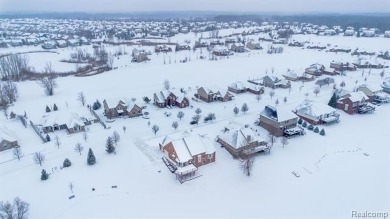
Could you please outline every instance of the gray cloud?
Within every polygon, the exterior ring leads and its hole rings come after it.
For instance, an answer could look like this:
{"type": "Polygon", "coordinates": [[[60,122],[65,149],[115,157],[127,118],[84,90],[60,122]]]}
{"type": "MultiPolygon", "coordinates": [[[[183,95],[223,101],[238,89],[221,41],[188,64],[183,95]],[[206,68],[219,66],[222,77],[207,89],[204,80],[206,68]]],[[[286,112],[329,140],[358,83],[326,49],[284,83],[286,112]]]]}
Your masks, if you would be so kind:
{"type": "Polygon", "coordinates": [[[390,0],[191,0],[193,1],[185,0],[0,0],[0,11],[21,11],[44,12],[122,12],[145,11],[176,11],[191,10],[224,11],[239,11],[262,12],[310,12],[314,11],[319,12],[390,12],[390,0]]]}

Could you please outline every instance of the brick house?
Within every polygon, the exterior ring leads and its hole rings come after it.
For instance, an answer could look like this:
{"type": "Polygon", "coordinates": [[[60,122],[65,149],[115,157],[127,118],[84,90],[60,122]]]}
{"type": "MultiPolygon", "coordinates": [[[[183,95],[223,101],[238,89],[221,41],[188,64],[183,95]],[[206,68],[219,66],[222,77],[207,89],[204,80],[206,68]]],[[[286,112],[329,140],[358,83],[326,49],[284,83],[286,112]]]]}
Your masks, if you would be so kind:
{"type": "Polygon", "coordinates": [[[369,98],[361,91],[356,91],[358,92],[352,92],[343,96],[340,97],[337,102],[337,109],[343,110],[345,112],[351,115],[358,113],[360,114],[371,113],[376,109],[372,106],[368,104],[368,102],[369,98]]]}
{"type": "Polygon", "coordinates": [[[382,92],[382,87],[378,86],[375,86],[363,84],[363,85],[358,86],[357,91],[361,91],[369,98],[368,101],[371,102],[373,101],[378,94],[382,92]]]}
{"type": "Polygon", "coordinates": [[[201,135],[192,135],[185,131],[181,136],[174,140],[170,139],[169,137],[165,137],[163,141],[159,143],[159,147],[160,151],[162,151],[169,162],[176,167],[175,174],[179,179],[193,174],[199,167],[211,163],[215,162],[216,158],[216,151],[214,145],[212,141],[206,137],[201,135]]]}
{"type": "Polygon", "coordinates": [[[382,85],[381,86],[384,92],[385,92],[390,94],[390,78],[385,78],[385,80],[384,80],[382,85]]]}
{"type": "Polygon", "coordinates": [[[318,76],[322,75],[325,68],[323,65],[316,63],[309,66],[309,67],[305,69],[305,73],[308,74],[316,76],[318,76]]]}
{"type": "Polygon", "coordinates": [[[297,126],[298,116],[289,110],[281,108],[276,108],[269,105],[267,105],[261,112],[260,114],[259,125],[265,129],[273,135],[277,137],[283,136],[286,130],[295,128],[297,126]]]}
{"type": "Polygon", "coordinates": [[[6,127],[1,126],[0,129],[0,151],[2,151],[13,148],[14,147],[19,147],[17,139],[14,136],[6,127]]]}
{"type": "Polygon", "coordinates": [[[337,122],[339,122],[339,115],[334,108],[320,102],[311,101],[309,100],[305,100],[304,102],[297,106],[295,110],[294,109],[295,114],[304,120],[313,125],[325,124],[329,124],[337,122]]]}
{"type": "Polygon", "coordinates": [[[116,101],[105,99],[103,102],[104,112],[107,118],[111,118],[109,119],[120,117],[125,117],[127,116],[131,118],[134,117],[143,115],[142,114],[142,108],[138,105],[132,101],[126,102],[122,100],[116,101]]]}
{"type": "Polygon", "coordinates": [[[205,87],[201,87],[197,89],[197,94],[196,92],[195,97],[199,99],[209,103],[209,102],[220,101],[224,102],[232,100],[234,96],[228,91],[224,92],[217,91],[215,92],[210,89],[204,88],[205,87]]]}
{"type": "Polygon", "coordinates": [[[291,87],[291,83],[290,82],[286,80],[282,80],[278,78],[275,76],[267,76],[269,75],[262,77],[262,85],[266,87],[269,87],[273,89],[278,88],[287,88],[291,87]]]}
{"type": "Polygon", "coordinates": [[[241,128],[237,129],[230,129],[226,131],[222,134],[217,137],[217,142],[224,146],[224,147],[233,157],[238,158],[244,158],[252,155],[259,152],[264,151],[268,151],[269,149],[268,145],[266,140],[257,135],[249,128],[241,128]]]}
{"type": "Polygon", "coordinates": [[[247,88],[245,84],[239,81],[236,82],[228,86],[228,91],[238,94],[241,93],[245,93],[247,90],[247,88]]]}
{"type": "Polygon", "coordinates": [[[168,106],[170,107],[174,106],[178,106],[179,108],[183,108],[189,106],[189,100],[183,95],[175,95],[173,92],[169,91],[159,91],[161,92],[154,93],[153,98],[154,105],[155,105],[160,108],[164,108],[168,106]]]}

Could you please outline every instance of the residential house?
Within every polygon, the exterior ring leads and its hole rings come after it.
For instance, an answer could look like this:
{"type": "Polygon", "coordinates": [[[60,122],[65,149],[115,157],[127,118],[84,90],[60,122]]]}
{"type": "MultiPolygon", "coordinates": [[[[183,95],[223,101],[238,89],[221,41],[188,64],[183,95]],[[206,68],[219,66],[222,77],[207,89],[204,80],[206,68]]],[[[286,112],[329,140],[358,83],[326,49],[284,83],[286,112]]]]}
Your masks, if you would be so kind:
{"type": "Polygon", "coordinates": [[[212,54],[218,56],[228,56],[232,54],[231,50],[230,52],[229,49],[225,46],[217,46],[219,45],[215,46],[214,47],[212,51],[212,54]]]}
{"type": "Polygon", "coordinates": [[[259,152],[266,151],[270,151],[266,140],[255,134],[252,129],[248,128],[240,128],[238,129],[231,129],[226,131],[222,134],[217,137],[217,141],[230,153],[231,153],[233,157],[238,158],[244,158],[252,155],[259,152]]]}
{"type": "Polygon", "coordinates": [[[166,53],[168,52],[172,52],[172,48],[167,46],[167,45],[164,44],[163,46],[158,46],[160,45],[155,46],[155,52],[157,53],[162,52],[166,53]]]}
{"type": "Polygon", "coordinates": [[[232,100],[234,96],[228,91],[224,92],[221,92],[217,90],[215,92],[210,89],[202,87],[201,87],[197,89],[197,94],[196,92],[195,97],[199,99],[209,103],[209,102],[220,101],[224,102],[232,100]]]}
{"type": "Polygon", "coordinates": [[[296,73],[296,72],[292,70],[288,70],[287,73],[282,75],[286,80],[293,81],[310,81],[314,80],[314,76],[307,75],[305,72],[301,73],[296,73]]]}
{"type": "Polygon", "coordinates": [[[347,94],[340,97],[337,102],[337,108],[351,115],[358,113],[360,114],[371,113],[375,110],[375,107],[374,107],[368,103],[369,98],[362,91],[359,91],[355,92],[351,92],[347,94]]]}
{"type": "Polygon", "coordinates": [[[378,94],[382,92],[382,88],[381,86],[377,86],[371,85],[363,84],[359,86],[358,86],[356,90],[357,91],[361,91],[369,98],[368,100],[369,102],[373,102],[373,101],[378,94]]]}
{"type": "Polygon", "coordinates": [[[0,152],[5,150],[10,149],[14,147],[19,147],[18,142],[16,138],[6,127],[2,126],[0,126],[0,152]]]}
{"type": "Polygon", "coordinates": [[[85,129],[86,123],[91,124],[89,121],[91,120],[84,117],[83,118],[81,117],[76,113],[65,110],[59,110],[57,111],[53,111],[43,116],[41,120],[37,125],[41,128],[44,133],[54,132],[55,131],[66,130],[68,134],[70,134],[85,131],[85,129]]]}
{"type": "Polygon", "coordinates": [[[260,45],[260,43],[253,41],[249,41],[246,45],[247,48],[251,50],[259,50],[263,49],[260,45]]]}
{"type": "Polygon", "coordinates": [[[378,63],[372,63],[368,61],[366,61],[362,59],[357,59],[356,61],[351,64],[355,65],[358,68],[374,68],[379,69],[387,67],[382,64],[378,63]]]}
{"type": "Polygon", "coordinates": [[[338,71],[344,71],[346,70],[351,71],[355,71],[357,67],[352,64],[348,62],[345,62],[347,63],[336,61],[338,62],[332,61],[330,64],[330,68],[333,68],[338,71]]]}
{"type": "Polygon", "coordinates": [[[189,175],[194,175],[199,167],[211,163],[215,162],[216,158],[216,151],[213,142],[208,138],[204,136],[200,135],[192,135],[185,131],[179,138],[173,139],[170,137],[166,136],[160,144],[159,142],[159,149],[164,153],[165,157],[171,165],[175,165],[175,172],[177,179],[181,180],[189,175]]]}
{"type": "Polygon", "coordinates": [[[132,62],[138,62],[138,63],[150,60],[147,56],[151,54],[142,49],[138,49],[134,48],[132,51],[132,62]]]}
{"type": "Polygon", "coordinates": [[[305,100],[304,102],[297,106],[294,112],[298,116],[307,122],[313,125],[325,124],[329,124],[337,122],[339,122],[339,118],[340,116],[336,111],[335,109],[327,105],[320,102],[305,100]]]}
{"type": "Polygon", "coordinates": [[[316,76],[318,76],[322,75],[323,72],[325,68],[323,65],[316,63],[309,66],[309,67],[305,69],[305,73],[308,74],[316,76]]]}
{"type": "Polygon", "coordinates": [[[249,84],[247,88],[248,92],[253,93],[251,94],[259,95],[264,93],[264,87],[256,84],[251,84],[253,83],[249,84]]]}
{"type": "Polygon", "coordinates": [[[297,129],[297,125],[298,117],[293,112],[284,108],[278,108],[267,105],[261,112],[260,114],[259,125],[275,136],[278,137],[285,135],[286,133],[290,133],[289,129],[290,130],[294,130],[294,132],[296,127],[297,129]]]}
{"type": "Polygon", "coordinates": [[[242,53],[246,52],[245,47],[246,46],[242,43],[233,43],[232,45],[231,43],[230,50],[237,53],[242,53]]]}
{"type": "Polygon", "coordinates": [[[262,83],[263,86],[273,88],[273,89],[278,88],[287,88],[291,87],[291,83],[289,81],[280,79],[275,76],[267,76],[269,75],[262,77],[263,82],[262,83]]]}
{"type": "Polygon", "coordinates": [[[181,108],[183,108],[189,106],[189,100],[184,95],[175,95],[173,92],[169,91],[159,91],[161,92],[154,93],[153,98],[154,105],[155,105],[160,108],[164,108],[168,106],[168,107],[177,106],[181,108]]]}
{"type": "Polygon", "coordinates": [[[247,90],[247,88],[245,84],[239,81],[236,82],[228,86],[228,91],[238,94],[241,93],[245,93],[247,90]]]}
{"type": "Polygon", "coordinates": [[[55,49],[57,48],[56,43],[55,41],[50,41],[43,43],[42,46],[43,49],[55,49]]]}
{"type": "Polygon", "coordinates": [[[106,98],[103,102],[104,112],[107,118],[111,119],[119,117],[130,117],[130,118],[143,115],[142,114],[142,108],[138,105],[132,101],[122,101],[124,100],[115,101],[107,99],[106,98]]]}
{"type": "Polygon", "coordinates": [[[385,78],[382,85],[381,86],[383,89],[383,91],[390,94],[390,78],[388,77],[389,78],[385,78]]]}

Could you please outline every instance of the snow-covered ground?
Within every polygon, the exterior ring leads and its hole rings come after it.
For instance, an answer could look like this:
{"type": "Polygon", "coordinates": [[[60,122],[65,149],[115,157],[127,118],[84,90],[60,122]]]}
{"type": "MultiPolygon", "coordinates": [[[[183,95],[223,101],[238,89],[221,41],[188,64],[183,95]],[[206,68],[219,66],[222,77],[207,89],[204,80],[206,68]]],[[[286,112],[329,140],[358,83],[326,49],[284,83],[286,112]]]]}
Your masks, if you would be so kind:
{"type": "MultiPolygon", "coordinates": [[[[43,145],[31,127],[24,128],[19,121],[0,118],[0,122],[15,134],[25,155],[20,161],[13,159],[12,150],[0,152],[0,200],[12,200],[16,195],[31,204],[30,218],[138,218],[142,217],[159,218],[350,218],[353,210],[362,212],[367,211],[390,212],[390,125],[390,104],[378,106],[373,114],[352,116],[340,111],[341,123],[324,127],[327,136],[321,136],[310,131],[304,136],[290,139],[286,148],[279,142],[275,144],[270,154],[256,157],[254,168],[249,178],[242,174],[237,161],[224,149],[216,143],[216,162],[199,168],[197,174],[202,176],[194,180],[180,184],[162,162],[157,142],[166,135],[186,131],[202,134],[214,139],[230,120],[252,125],[266,104],[275,105],[275,100],[279,99],[279,106],[293,109],[305,99],[305,93],[309,93],[308,98],[327,103],[331,97],[332,85],[323,87],[317,97],[313,92],[315,87],[314,82],[292,82],[292,91],[279,89],[271,100],[268,87],[259,102],[250,94],[237,95],[233,101],[225,103],[207,103],[191,101],[192,108],[182,109],[186,116],[180,121],[175,117],[179,109],[159,109],[149,103],[145,111],[150,112],[150,118],[116,119],[106,130],[99,123],[88,126],[86,142],[81,133],[68,135],[64,131],[53,134],[59,136],[61,143],[59,150],[52,141],[43,145]],[[194,126],[188,124],[198,107],[202,109],[202,117],[211,112],[216,114],[217,119],[211,123],[194,126]],[[106,138],[115,131],[121,134],[115,155],[107,154],[105,147],[106,138]],[[42,151],[47,157],[42,167],[33,163],[32,153],[42,151]],[[86,159],[88,148],[92,148],[98,162],[93,166],[87,166],[86,159]],[[248,104],[250,111],[234,116],[233,107],[240,107],[244,103],[248,104]],[[43,167],[51,174],[47,181],[40,181],[40,174],[43,167]],[[81,155],[74,151],[74,147],[79,141],[85,148],[81,155]],[[60,169],[65,158],[70,158],[72,167],[60,169]],[[158,125],[160,130],[155,137],[151,129],[152,124],[158,125]],[[71,181],[74,185],[74,199],[67,199],[72,195],[68,186],[71,181]],[[176,131],[171,127],[172,121],[178,121],[179,127],[176,131]],[[295,177],[291,171],[299,172],[300,178],[295,177]],[[171,117],[164,116],[164,112],[171,112],[171,117]],[[287,103],[281,101],[287,96],[287,103]],[[121,129],[127,126],[126,133],[121,129]]],[[[284,53],[268,55],[264,50],[235,55],[215,61],[197,59],[201,50],[152,55],[149,63],[130,63],[131,47],[126,47],[127,55],[120,56],[114,64],[118,69],[90,77],[66,77],[57,79],[58,86],[53,97],[45,96],[41,87],[35,82],[28,81],[18,83],[19,99],[9,110],[21,115],[25,111],[33,123],[44,114],[46,105],[58,104],[59,110],[68,108],[78,112],[82,106],[76,99],[79,92],[84,92],[90,105],[97,99],[135,98],[141,103],[143,95],[152,98],[153,93],[163,89],[163,80],[168,79],[176,93],[181,87],[188,91],[188,97],[192,97],[197,86],[226,88],[231,83],[264,76],[266,71],[279,77],[289,69],[302,71],[311,64],[318,62],[328,66],[331,60],[353,61],[355,57],[348,54],[285,47],[284,53]],[[192,60],[186,63],[178,63],[187,56],[192,60]]],[[[298,40],[356,48],[361,47],[376,51],[388,49],[388,38],[352,38],[342,37],[294,36],[298,40]]],[[[359,69],[344,76],[334,76],[337,86],[345,80],[347,90],[353,90],[356,82],[379,86],[382,82],[379,70],[365,71],[364,77],[359,69]]],[[[53,68],[66,71],[56,60],[69,57],[70,49],[58,49],[59,54],[31,55],[30,62],[37,69],[48,60],[52,60],[53,68]]],[[[190,39],[195,40],[193,33],[185,35],[181,34],[170,42],[190,39]]],[[[262,138],[266,136],[266,131],[256,126],[262,138]]],[[[384,72],[389,77],[389,69],[384,72]]],[[[205,49],[202,55],[208,55],[205,49]]],[[[386,64],[390,63],[377,59],[386,64]]],[[[109,49],[115,51],[115,47],[109,49]]]]}

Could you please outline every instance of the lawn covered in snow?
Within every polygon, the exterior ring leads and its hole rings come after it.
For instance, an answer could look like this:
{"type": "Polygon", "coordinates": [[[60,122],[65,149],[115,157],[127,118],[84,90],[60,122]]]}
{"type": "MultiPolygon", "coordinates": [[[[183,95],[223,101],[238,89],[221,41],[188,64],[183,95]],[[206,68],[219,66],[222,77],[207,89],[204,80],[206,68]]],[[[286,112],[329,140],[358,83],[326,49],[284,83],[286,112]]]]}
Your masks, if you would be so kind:
{"type": "MultiPolygon", "coordinates": [[[[25,129],[18,120],[9,120],[0,115],[0,123],[12,131],[18,139],[24,154],[20,161],[13,159],[12,150],[0,152],[0,196],[2,201],[11,200],[17,196],[31,204],[30,218],[192,218],[350,218],[353,210],[390,212],[390,104],[379,105],[373,114],[352,116],[340,111],[340,123],[323,127],[327,133],[325,137],[307,130],[305,136],[290,139],[285,148],[278,140],[270,154],[257,156],[251,177],[246,177],[238,167],[239,162],[216,143],[216,162],[199,168],[197,174],[202,176],[181,185],[162,162],[157,142],[166,135],[186,131],[204,134],[213,140],[230,120],[252,125],[265,105],[275,105],[275,100],[279,99],[279,107],[285,107],[292,110],[306,98],[316,100],[327,104],[332,94],[333,85],[323,86],[317,97],[313,92],[315,86],[314,82],[292,82],[291,92],[287,89],[277,89],[273,99],[268,94],[270,89],[266,88],[259,102],[252,93],[237,95],[233,101],[210,103],[190,101],[194,108],[178,109],[159,109],[149,103],[144,111],[150,112],[150,118],[115,119],[106,130],[98,123],[88,126],[86,142],[81,133],[67,135],[64,131],[51,134],[52,138],[57,134],[62,142],[59,148],[52,142],[43,144],[30,126],[25,129]],[[116,131],[121,135],[116,154],[107,154],[105,147],[106,138],[116,131]],[[33,163],[32,153],[42,151],[47,157],[42,167],[33,163]],[[195,126],[188,124],[198,107],[202,109],[201,123],[195,126]],[[92,148],[98,162],[90,167],[86,162],[88,148],[92,148]],[[233,116],[233,107],[241,108],[243,102],[248,104],[250,111],[233,116]],[[204,124],[202,118],[210,112],[215,113],[217,120],[204,124]],[[47,181],[40,181],[40,174],[43,167],[51,174],[47,181]],[[60,169],[65,158],[69,158],[72,163],[72,167],[60,169]],[[78,142],[85,147],[81,155],[73,149],[78,142]],[[74,185],[74,199],[67,199],[72,194],[68,186],[71,181],[74,185]],[[155,123],[161,130],[155,136],[151,129],[155,123]],[[186,114],[182,120],[175,118],[180,109],[186,114]],[[172,121],[178,121],[179,125],[176,131],[171,127],[172,121]],[[300,177],[295,177],[291,171],[299,172],[300,177]],[[163,112],[169,112],[173,115],[167,118],[163,112]],[[287,103],[282,101],[287,96],[287,103]]],[[[46,105],[58,104],[59,110],[67,108],[76,112],[84,110],[77,100],[77,94],[83,91],[90,105],[96,100],[134,98],[141,103],[143,95],[152,98],[153,93],[163,89],[163,81],[168,78],[174,91],[178,93],[181,87],[188,91],[188,97],[192,98],[197,86],[226,88],[231,83],[265,76],[265,72],[280,77],[290,68],[298,72],[317,62],[328,66],[332,60],[354,61],[355,57],[348,54],[285,47],[284,53],[269,55],[264,50],[235,55],[215,61],[197,59],[201,51],[185,51],[150,56],[151,61],[144,63],[130,63],[131,47],[126,48],[128,55],[121,56],[113,62],[118,69],[90,77],[66,77],[57,79],[58,86],[53,97],[45,96],[42,89],[35,81],[18,82],[19,100],[8,110],[20,114],[26,113],[33,123],[44,115],[46,105]],[[191,57],[191,62],[178,63],[184,57],[191,57]]],[[[376,51],[388,49],[389,39],[379,38],[353,38],[343,37],[293,36],[300,40],[355,48],[362,47],[376,51]]],[[[362,71],[347,72],[346,76],[334,76],[337,86],[344,80],[347,90],[352,91],[357,84],[365,83],[378,86],[383,82],[378,69],[362,75],[362,71]]],[[[59,54],[32,56],[30,63],[37,68],[47,60],[56,60],[60,57],[69,57],[69,49],[58,49],[59,54]]],[[[195,36],[191,33],[170,41],[174,42],[195,36]]],[[[253,125],[265,139],[267,131],[253,125]]],[[[53,61],[53,69],[67,70],[53,61]]],[[[389,77],[389,70],[385,68],[385,77],[389,77]]],[[[267,43],[262,43],[263,48],[267,48],[267,43]]],[[[388,64],[384,60],[376,60],[388,64]]]]}

